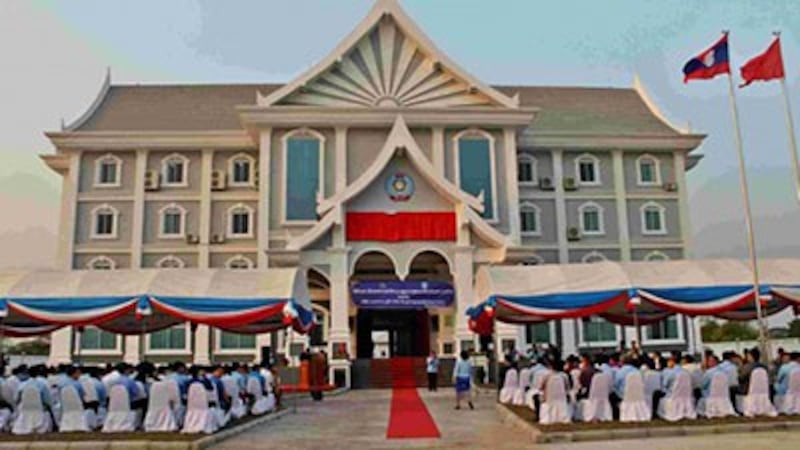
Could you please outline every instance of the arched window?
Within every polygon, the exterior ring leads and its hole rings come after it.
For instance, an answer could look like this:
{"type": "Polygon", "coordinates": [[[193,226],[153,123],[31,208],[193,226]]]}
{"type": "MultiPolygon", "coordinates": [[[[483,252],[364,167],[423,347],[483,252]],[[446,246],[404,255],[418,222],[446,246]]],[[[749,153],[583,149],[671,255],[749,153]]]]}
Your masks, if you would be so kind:
{"type": "Polygon", "coordinates": [[[525,153],[519,155],[517,160],[518,166],[518,182],[522,185],[534,185],[538,180],[537,162],[536,158],[529,154],[523,154],[525,153]]]}
{"type": "Polygon", "coordinates": [[[92,270],[116,270],[116,265],[115,261],[110,258],[106,256],[98,256],[91,259],[87,264],[87,269],[92,270]]]}
{"type": "Polygon", "coordinates": [[[493,136],[487,132],[479,129],[469,129],[456,134],[453,139],[456,150],[456,165],[455,170],[457,179],[457,183],[462,190],[476,197],[483,199],[484,208],[483,217],[491,221],[497,220],[496,190],[496,181],[495,140],[493,136]]]}
{"type": "Polygon", "coordinates": [[[533,255],[521,261],[520,265],[525,266],[536,266],[545,264],[544,260],[541,256],[537,255],[533,255]]]}
{"type": "Polygon", "coordinates": [[[160,259],[157,263],[158,268],[167,269],[181,269],[185,267],[185,263],[182,259],[177,257],[173,255],[169,255],[160,259]]]}
{"type": "Polygon", "coordinates": [[[228,260],[226,263],[226,268],[232,270],[246,270],[253,269],[254,265],[253,261],[246,257],[242,255],[236,255],[228,260]]]}
{"type": "Polygon", "coordinates": [[[173,203],[165,206],[159,210],[160,222],[159,233],[159,237],[165,239],[183,238],[185,235],[186,210],[180,205],[173,203]]]}
{"type": "Polygon", "coordinates": [[[118,187],[121,185],[121,176],[122,160],[115,155],[109,154],[98,158],[95,162],[95,171],[94,186],[99,188],[118,187]]]}
{"type": "Polygon", "coordinates": [[[579,206],[579,217],[581,232],[584,235],[592,236],[593,235],[605,235],[604,220],[604,211],[601,206],[593,202],[589,202],[579,206]]]}
{"type": "Polygon", "coordinates": [[[94,208],[91,212],[92,218],[91,239],[116,239],[118,235],[118,225],[119,211],[114,207],[108,204],[104,204],[94,208]]]}
{"type": "Polygon", "coordinates": [[[325,139],[323,135],[313,130],[304,128],[290,132],[283,137],[283,168],[284,182],[282,186],[284,190],[283,200],[284,208],[283,219],[287,222],[299,224],[308,224],[316,222],[318,198],[323,197],[324,191],[324,157],[325,139]]]}
{"type": "Polygon", "coordinates": [[[188,172],[189,160],[186,156],[179,154],[173,154],[162,159],[162,185],[170,187],[184,187],[188,186],[188,172]]]}
{"type": "Polygon", "coordinates": [[[667,230],[665,220],[665,208],[660,204],[653,202],[648,202],[641,207],[641,217],[642,233],[645,235],[662,235],[667,234],[667,230]]]}
{"type": "Polygon", "coordinates": [[[534,236],[541,235],[540,212],[540,208],[533,203],[525,202],[520,207],[520,220],[521,232],[523,236],[534,236]]]}
{"type": "Polygon", "coordinates": [[[645,154],[636,159],[637,177],[637,184],[641,186],[653,186],[661,184],[660,165],[659,159],[649,154],[645,154]]]}
{"type": "Polygon", "coordinates": [[[255,182],[254,171],[255,173],[255,159],[251,156],[244,153],[233,156],[229,161],[229,166],[228,168],[230,184],[232,186],[253,186],[255,182]]]}
{"type": "Polygon", "coordinates": [[[593,252],[588,253],[582,257],[582,263],[595,263],[600,262],[607,261],[607,258],[603,254],[596,251],[591,251],[593,252]]]}
{"type": "Polygon", "coordinates": [[[578,184],[588,186],[596,186],[601,184],[600,169],[600,161],[596,156],[587,153],[576,158],[575,163],[575,171],[578,184]]]}
{"type": "Polygon", "coordinates": [[[228,228],[227,233],[229,238],[237,239],[248,238],[252,238],[254,235],[254,211],[250,206],[243,204],[236,204],[228,210],[228,228]]]}
{"type": "Polygon", "coordinates": [[[670,260],[669,256],[660,251],[652,251],[645,256],[644,260],[650,262],[659,262],[668,261],[670,260]]]}

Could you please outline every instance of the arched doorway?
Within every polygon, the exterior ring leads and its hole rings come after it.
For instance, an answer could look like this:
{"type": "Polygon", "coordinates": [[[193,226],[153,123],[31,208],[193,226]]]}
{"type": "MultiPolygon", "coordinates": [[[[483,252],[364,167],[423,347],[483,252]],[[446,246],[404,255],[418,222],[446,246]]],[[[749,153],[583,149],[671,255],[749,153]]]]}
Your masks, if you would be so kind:
{"type": "MultiPolygon", "coordinates": [[[[454,325],[455,319],[455,307],[451,305],[446,307],[431,307],[426,309],[426,322],[419,325],[420,329],[426,328],[425,336],[429,343],[424,345],[427,354],[432,348],[441,354],[452,354],[454,349],[455,333],[454,325]]],[[[407,280],[423,282],[440,282],[452,287],[453,282],[450,263],[445,254],[430,250],[425,250],[416,254],[409,262],[407,280]]]]}
{"type": "Polygon", "coordinates": [[[312,308],[317,322],[317,326],[313,328],[309,336],[309,345],[315,348],[326,349],[328,337],[328,332],[330,324],[330,283],[327,277],[316,269],[309,268],[307,275],[309,294],[312,301],[312,308]]]}

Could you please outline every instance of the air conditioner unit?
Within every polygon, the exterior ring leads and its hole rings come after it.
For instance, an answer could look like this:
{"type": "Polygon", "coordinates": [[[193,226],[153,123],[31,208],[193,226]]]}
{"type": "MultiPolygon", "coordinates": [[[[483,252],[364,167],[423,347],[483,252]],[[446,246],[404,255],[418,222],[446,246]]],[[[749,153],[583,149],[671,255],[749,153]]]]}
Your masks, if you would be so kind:
{"type": "Polygon", "coordinates": [[[189,244],[199,244],[200,240],[198,235],[192,234],[187,234],[186,237],[186,242],[189,244]]]}
{"type": "Polygon", "coordinates": [[[211,239],[211,243],[214,244],[223,244],[225,241],[225,236],[221,234],[214,234],[211,239]]]}
{"type": "Polygon", "coordinates": [[[567,177],[563,179],[563,186],[566,192],[567,191],[575,191],[578,189],[578,185],[575,178],[571,177],[567,177]]]}
{"type": "Polygon", "coordinates": [[[663,187],[665,191],[670,192],[677,192],[678,188],[678,187],[677,183],[671,182],[667,183],[664,183],[663,187]]]}
{"type": "Polygon", "coordinates": [[[551,178],[549,177],[544,177],[539,179],[539,188],[544,191],[550,191],[554,190],[554,186],[551,178]]]}
{"type": "Polygon", "coordinates": [[[211,191],[222,191],[226,189],[226,173],[223,171],[213,171],[211,179],[211,191]]]}
{"type": "Polygon", "coordinates": [[[145,178],[144,187],[145,191],[157,191],[160,186],[160,175],[158,171],[150,170],[145,173],[145,178]]]}
{"type": "Polygon", "coordinates": [[[580,230],[576,227],[569,227],[567,230],[567,240],[570,241],[577,241],[581,239],[581,235],[580,230]]]}

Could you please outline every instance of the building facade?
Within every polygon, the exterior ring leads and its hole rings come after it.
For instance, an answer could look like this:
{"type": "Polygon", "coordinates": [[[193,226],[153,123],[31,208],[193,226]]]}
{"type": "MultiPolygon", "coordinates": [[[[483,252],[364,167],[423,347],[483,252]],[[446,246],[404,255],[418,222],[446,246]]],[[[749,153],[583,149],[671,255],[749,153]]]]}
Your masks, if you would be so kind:
{"type": "MultiPolygon", "coordinates": [[[[348,380],[352,358],[372,359],[376,342],[392,354],[422,354],[430,348],[448,356],[477,343],[467,325],[466,308],[475,303],[472,275],[480,265],[586,263],[604,260],[661,260],[687,258],[690,245],[686,174],[700,158],[692,155],[704,137],[670,125],[637,81],[632,88],[492,86],[472,77],[437,48],[393,0],[381,0],[361,23],[324,60],[288,84],[243,85],[114,85],[108,77],[95,103],[76,122],[48,135],[56,150],[42,159],[63,177],[59,259],[61,267],[76,270],[223,268],[243,270],[294,265],[308,269],[311,291],[320,326],[309,338],[282,333],[260,336],[233,335],[204,327],[181,326],[143,337],[111,335],[96,329],[62,329],[55,336],[50,360],[170,360],[186,357],[201,362],[260,357],[262,347],[293,353],[310,344],[328,347],[334,372],[348,380]],[[445,281],[455,288],[455,301],[448,307],[382,311],[357,307],[351,300],[351,288],[357,281],[445,281]]],[[[497,336],[505,345],[552,341],[568,351],[614,347],[633,338],[633,331],[592,317],[527,327],[499,326],[497,336]]],[[[643,330],[643,344],[659,348],[696,346],[697,330],[692,322],[678,316],[643,330]]]]}

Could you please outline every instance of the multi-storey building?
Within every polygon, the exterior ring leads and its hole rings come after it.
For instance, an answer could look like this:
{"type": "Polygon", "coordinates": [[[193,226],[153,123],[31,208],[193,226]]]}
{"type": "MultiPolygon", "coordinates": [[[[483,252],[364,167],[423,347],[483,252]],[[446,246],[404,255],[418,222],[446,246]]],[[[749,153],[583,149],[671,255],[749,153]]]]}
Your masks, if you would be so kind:
{"type": "MultiPolygon", "coordinates": [[[[388,331],[389,354],[424,354],[430,347],[448,355],[474,343],[464,312],[474,302],[473,273],[482,264],[590,263],[601,260],[663,260],[687,257],[690,244],[686,173],[700,159],[692,154],[705,137],[671,126],[637,82],[633,88],[491,86],[471,76],[436,48],[394,1],[382,0],[327,58],[288,84],[172,85],[114,85],[107,79],[96,101],[80,118],[60,131],[47,133],[57,152],[42,158],[63,177],[60,248],[60,266],[77,270],[216,268],[251,269],[278,266],[307,267],[320,325],[310,343],[329,346],[334,367],[345,375],[349,366],[343,351],[356,358],[372,358],[378,330],[388,331]],[[355,306],[350,297],[353,282],[366,280],[446,281],[455,287],[455,300],[451,306],[418,310],[372,310],[355,306]]],[[[95,329],[58,331],[51,359],[167,359],[192,356],[199,362],[258,356],[261,347],[273,344],[271,336],[242,336],[186,325],[141,338],[115,336],[95,329]]],[[[532,342],[553,342],[570,352],[596,347],[614,347],[633,332],[592,317],[521,328],[501,325],[498,336],[519,346],[532,342]]],[[[690,347],[697,331],[686,318],[675,317],[644,330],[644,345],[690,347]]],[[[308,342],[289,335],[273,345],[293,351],[308,342]]]]}

